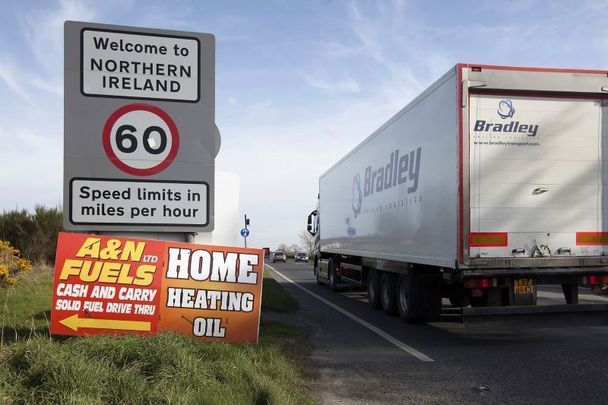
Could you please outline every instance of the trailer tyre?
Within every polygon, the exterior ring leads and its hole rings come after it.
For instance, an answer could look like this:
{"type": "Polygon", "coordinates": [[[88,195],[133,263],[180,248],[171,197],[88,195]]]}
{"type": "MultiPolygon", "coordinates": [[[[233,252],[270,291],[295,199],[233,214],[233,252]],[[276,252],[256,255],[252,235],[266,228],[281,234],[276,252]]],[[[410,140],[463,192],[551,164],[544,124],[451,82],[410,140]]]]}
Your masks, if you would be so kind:
{"type": "Polygon", "coordinates": [[[409,288],[408,279],[406,275],[401,275],[398,277],[397,288],[397,306],[399,315],[402,319],[407,320],[408,312],[410,311],[409,298],[409,288]]]}
{"type": "Polygon", "coordinates": [[[380,309],[381,305],[380,298],[379,275],[378,271],[374,269],[370,269],[368,273],[367,287],[368,289],[368,299],[370,306],[374,309],[380,309]]]}
{"type": "Polygon", "coordinates": [[[316,262],[314,268],[315,277],[316,277],[317,284],[322,285],[323,283],[320,277],[320,269],[318,263],[319,262],[316,262]]]}
{"type": "Polygon", "coordinates": [[[424,322],[424,311],[423,311],[420,293],[420,289],[417,285],[418,279],[417,275],[414,271],[410,271],[409,275],[400,275],[397,282],[397,308],[401,319],[408,323],[413,324],[424,322]]]}
{"type": "Polygon", "coordinates": [[[409,279],[407,275],[400,275],[397,282],[397,307],[399,315],[401,319],[408,323],[419,323],[423,321],[423,318],[420,313],[417,313],[411,304],[410,293],[410,283],[409,279]]]}
{"type": "Polygon", "coordinates": [[[380,299],[383,311],[389,315],[393,315],[397,313],[397,292],[395,280],[395,276],[393,273],[383,272],[380,278],[380,299]]]}
{"type": "Polygon", "coordinates": [[[331,291],[337,291],[338,289],[338,285],[337,278],[335,273],[335,269],[336,265],[333,259],[331,259],[328,264],[328,271],[329,287],[331,291]]]}

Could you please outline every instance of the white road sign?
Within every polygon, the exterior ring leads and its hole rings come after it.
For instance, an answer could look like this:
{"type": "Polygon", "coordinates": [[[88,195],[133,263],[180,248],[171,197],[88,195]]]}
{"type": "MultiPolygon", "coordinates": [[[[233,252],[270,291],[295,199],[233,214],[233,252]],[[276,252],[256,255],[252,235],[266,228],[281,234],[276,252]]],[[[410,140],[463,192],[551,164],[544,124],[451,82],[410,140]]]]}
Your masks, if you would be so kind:
{"type": "Polygon", "coordinates": [[[199,225],[206,226],[208,222],[209,196],[207,183],[156,181],[134,181],[110,179],[93,179],[75,178],[70,183],[70,223],[82,225],[91,224],[104,224],[119,225],[123,224],[153,226],[161,225],[168,226],[199,225]]]}
{"type": "Polygon", "coordinates": [[[179,147],[179,135],[177,127],[171,117],[158,107],[141,103],[127,104],[115,111],[107,120],[103,130],[103,143],[106,154],[114,165],[126,173],[141,176],[147,176],[158,173],[169,166],[177,154],[179,147]]]}
{"type": "Polygon", "coordinates": [[[155,34],[132,33],[109,30],[88,28],[81,31],[82,51],[82,58],[81,62],[82,74],[81,92],[86,95],[141,98],[197,102],[200,96],[199,91],[200,69],[199,64],[200,44],[196,38],[192,38],[155,34]]]}
{"type": "Polygon", "coordinates": [[[213,34],[66,21],[64,35],[64,180],[63,185],[64,229],[72,231],[189,233],[196,232],[211,232],[214,228],[215,158],[219,152],[220,136],[215,123],[215,38],[213,34]]]}

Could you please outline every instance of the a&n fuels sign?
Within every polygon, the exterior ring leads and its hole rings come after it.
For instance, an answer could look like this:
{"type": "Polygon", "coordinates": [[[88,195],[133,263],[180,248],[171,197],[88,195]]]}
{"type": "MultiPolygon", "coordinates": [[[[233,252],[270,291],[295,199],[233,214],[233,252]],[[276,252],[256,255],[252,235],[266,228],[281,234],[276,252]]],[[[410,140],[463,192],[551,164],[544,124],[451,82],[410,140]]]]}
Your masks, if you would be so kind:
{"type": "Polygon", "coordinates": [[[56,257],[50,330],[52,335],[84,335],[132,333],[149,334],[170,330],[207,341],[242,343],[256,343],[258,339],[263,272],[263,251],[258,249],[197,245],[175,242],[71,233],[60,233],[56,257]]]}
{"type": "Polygon", "coordinates": [[[65,22],[64,228],[70,230],[179,232],[212,231],[214,226],[214,164],[221,140],[215,125],[215,40],[211,34],[158,30],[77,22],[65,22]]]}

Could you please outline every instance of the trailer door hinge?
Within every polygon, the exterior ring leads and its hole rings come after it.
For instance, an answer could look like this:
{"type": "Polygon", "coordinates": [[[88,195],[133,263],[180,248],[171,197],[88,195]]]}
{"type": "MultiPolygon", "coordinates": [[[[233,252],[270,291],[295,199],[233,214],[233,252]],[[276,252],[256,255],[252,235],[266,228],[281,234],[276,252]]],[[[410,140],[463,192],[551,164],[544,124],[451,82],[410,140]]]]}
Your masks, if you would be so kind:
{"type": "Polygon", "coordinates": [[[463,108],[467,106],[469,94],[469,89],[472,88],[476,88],[485,87],[487,84],[487,82],[481,81],[469,80],[465,80],[464,82],[463,80],[462,93],[463,91],[462,98],[462,106],[463,108]]]}

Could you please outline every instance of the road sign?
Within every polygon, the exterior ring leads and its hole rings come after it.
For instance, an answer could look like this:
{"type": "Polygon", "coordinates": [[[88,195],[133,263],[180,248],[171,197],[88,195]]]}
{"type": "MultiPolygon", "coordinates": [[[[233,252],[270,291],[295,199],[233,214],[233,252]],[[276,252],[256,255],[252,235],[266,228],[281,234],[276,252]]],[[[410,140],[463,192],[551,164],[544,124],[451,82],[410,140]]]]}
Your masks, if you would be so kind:
{"type": "Polygon", "coordinates": [[[64,149],[64,228],[68,230],[99,231],[190,232],[213,231],[214,225],[215,157],[219,150],[220,138],[215,123],[215,38],[210,34],[116,26],[78,22],[65,22],[65,55],[64,98],[65,102],[64,149]]]}
{"type": "Polygon", "coordinates": [[[126,173],[138,176],[148,176],[158,173],[169,166],[177,154],[179,147],[179,132],[172,118],[161,109],[149,104],[138,103],[140,104],[128,104],[117,109],[107,120],[103,129],[103,144],[106,154],[114,165],[126,173]]]}
{"type": "Polygon", "coordinates": [[[249,236],[250,232],[247,228],[242,228],[244,229],[241,229],[240,233],[242,237],[246,237],[245,238],[249,236]]]}
{"type": "Polygon", "coordinates": [[[197,102],[200,97],[200,64],[201,45],[197,33],[190,36],[181,34],[173,35],[166,31],[148,32],[130,32],[134,29],[117,29],[93,28],[91,24],[87,24],[88,27],[81,30],[82,60],[81,90],[84,95],[167,100],[197,102]]]}
{"type": "Polygon", "coordinates": [[[209,196],[208,185],[203,182],[196,183],[192,182],[135,181],[108,179],[74,178],[70,180],[69,197],[69,220],[71,224],[84,226],[97,224],[134,226],[161,226],[175,228],[194,224],[204,228],[209,220],[209,196]]]}

